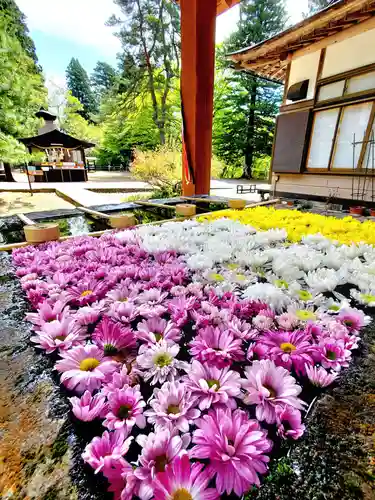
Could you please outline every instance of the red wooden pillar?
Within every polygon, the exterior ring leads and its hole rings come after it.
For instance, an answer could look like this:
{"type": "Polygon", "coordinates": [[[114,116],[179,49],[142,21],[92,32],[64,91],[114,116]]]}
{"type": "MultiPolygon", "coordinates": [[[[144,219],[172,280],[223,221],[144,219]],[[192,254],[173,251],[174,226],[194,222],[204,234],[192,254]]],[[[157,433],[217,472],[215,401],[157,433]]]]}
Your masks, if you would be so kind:
{"type": "Polygon", "coordinates": [[[210,194],[210,185],[212,142],[213,97],[214,87],[215,57],[215,35],[217,0],[180,0],[181,8],[181,26],[182,62],[181,89],[183,110],[184,132],[183,174],[183,195],[210,194]]]}

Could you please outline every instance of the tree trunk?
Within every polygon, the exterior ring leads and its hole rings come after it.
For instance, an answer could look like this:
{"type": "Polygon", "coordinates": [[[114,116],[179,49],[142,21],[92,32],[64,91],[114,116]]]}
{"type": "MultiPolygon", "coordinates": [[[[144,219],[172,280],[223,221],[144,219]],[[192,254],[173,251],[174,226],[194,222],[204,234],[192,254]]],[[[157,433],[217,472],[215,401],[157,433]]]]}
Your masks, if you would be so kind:
{"type": "Polygon", "coordinates": [[[161,145],[165,145],[166,141],[165,132],[165,123],[160,123],[160,121],[158,125],[159,131],[160,143],[161,145]]]}
{"type": "Polygon", "coordinates": [[[8,163],[4,163],[4,169],[6,178],[6,182],[16,182],[13,177],[12,174],[11,167],[8,163]]]}
{"type": "Polygon", "coordinates": [[[255,111],[257,96],[257,84],[254,80],[251,85],[250,96],[250,103],[248,119],[247,132],[246,142],[245,157],[245,163],[243,175],[244,178],[252,178],[252,170],[254,155],[254,147],[255,125],[255,111]]]}

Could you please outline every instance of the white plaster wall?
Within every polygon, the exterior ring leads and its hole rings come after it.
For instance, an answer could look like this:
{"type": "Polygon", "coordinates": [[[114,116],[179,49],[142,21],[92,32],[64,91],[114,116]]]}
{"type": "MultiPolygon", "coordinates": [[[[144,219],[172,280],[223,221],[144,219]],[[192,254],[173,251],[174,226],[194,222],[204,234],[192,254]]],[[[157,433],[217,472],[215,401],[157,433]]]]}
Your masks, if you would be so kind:
{"type": "Polygon", "coordinates": [[[327,47],[324,65],[323,69],[322,78],[328,77],[366,65],[375,63],[375,29],[373,29],[360,34],[327,47]]]}
{"type": "MultiPolygon", "coordinates": [[[[310,99],[314,98],[315,88],[319,63],[320,55],[320,50],[300,57],[295,59],[292,59],[289,80],[289,88],[294,84],[308,79],[309,81],[308,93],[306,99],[310,99]]],[[[288,104],[292,101],[287,101],[288,104]]]]}

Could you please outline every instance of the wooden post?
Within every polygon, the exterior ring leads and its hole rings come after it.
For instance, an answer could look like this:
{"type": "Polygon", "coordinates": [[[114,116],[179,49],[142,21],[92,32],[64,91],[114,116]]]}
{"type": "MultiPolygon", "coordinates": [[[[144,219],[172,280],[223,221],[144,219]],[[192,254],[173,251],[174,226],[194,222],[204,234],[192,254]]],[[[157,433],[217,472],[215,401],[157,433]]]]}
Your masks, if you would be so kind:
{"type": "Polygon", "coordinates": [[[209,194],[210,188],[212,140],[213,97],[214,87],[215,55],[215,33],[217,0],[181,0],[181,59],[182,63],[181,82],[181,91],[183,111],[184,141],[183,168],[183,195],[209,194]]]}

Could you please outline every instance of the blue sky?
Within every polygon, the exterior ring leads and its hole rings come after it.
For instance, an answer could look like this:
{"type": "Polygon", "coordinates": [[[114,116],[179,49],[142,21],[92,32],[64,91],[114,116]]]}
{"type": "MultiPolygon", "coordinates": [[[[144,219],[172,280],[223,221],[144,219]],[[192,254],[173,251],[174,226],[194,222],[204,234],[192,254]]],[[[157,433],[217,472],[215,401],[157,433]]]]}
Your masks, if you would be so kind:
{"type": "MultiPolygon", "coordinates": [[[[120,50],[120,41],[114,36],[112,28],[105,26],[106,20],[114,13],[119,13],[118,7],[113,4],[113,0],[16,0],[17,4],[27,17],[27,23],[36,46],[38,57],[46,76],[47,85],[51,84],[63,87],[65,83],[65,70],[72,56],[78,58],[85,69],[90,73],[98,60],[105,61],[116,66],[116,55],[120,50]]],[[[217,31],[217,40],[221,41],[235,29],[238,18],[238,8],[235,7],[218,18],[217,31]]],[[[296,22],[300,20],[302,12],[307,10],[307,0],[286,0],[291,22],[296,22]]]]}

